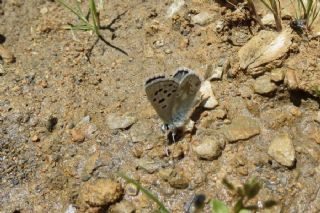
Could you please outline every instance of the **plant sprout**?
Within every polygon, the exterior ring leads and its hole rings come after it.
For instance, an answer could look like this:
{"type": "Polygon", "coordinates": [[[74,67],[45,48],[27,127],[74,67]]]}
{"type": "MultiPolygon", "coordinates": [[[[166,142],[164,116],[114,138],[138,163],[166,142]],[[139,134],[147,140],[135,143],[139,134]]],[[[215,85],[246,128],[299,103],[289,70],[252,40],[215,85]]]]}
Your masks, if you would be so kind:
{"type": "Polygon", "coordinates": [[[74,30],[92,31],[93,32],[99,37],[101,36],[100,31],[101,26],[100,25],[100,20],[99,16],[100,12],[98,11],[94,0],[89,0],[89,10],[88,15],[85,15],[82,10],[80,6],[80,2],[76,0],[76,8],[74,8],[63,0],[57,0],[60,4],[66,8],[78,17],[80,21],[80,24],[75,25],[71,24],[70,23],[67,29],[74,30]],[[90,23],[89,18],[90,14],[92,18],[92,23],[90,23]]]}
{"type": "Polygon", "coordinates": [[[275,20],[276,26],[277,31],[281,31],[282,30],[281,15],[281,9],[280,0],[260,0],[273,14],[275,20]]]}
{"type": "MultiPolygon", "coordinates": [[[[263,201],[262,207],[261,207],[257,205],[249,205],[248,202],[256,196],[259,192],[261,188],[261,184],[254,178],[245,183],[240,187],[235,186],[226,179],[223,179],[223,184],[231,191],[236,195],[237,202],[234,205],[231,212],[238,213],[249,213],[251,210],[256,211],[263,208],[270,208],[277,204],[276,203],[276,202],[272,200],[268,200],[264,202],[263,201]]],[[[219,200],[213,200],[211,201],[212,209],[212,213],[228,213],[230,212],[228,207],[226,204],[219,200]]]]}

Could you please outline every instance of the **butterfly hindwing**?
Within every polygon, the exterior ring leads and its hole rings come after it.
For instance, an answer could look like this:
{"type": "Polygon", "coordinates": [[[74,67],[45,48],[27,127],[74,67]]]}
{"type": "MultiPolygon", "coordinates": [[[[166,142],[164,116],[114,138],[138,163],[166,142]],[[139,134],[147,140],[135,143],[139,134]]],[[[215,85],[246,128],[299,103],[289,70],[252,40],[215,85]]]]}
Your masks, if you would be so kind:
{"type": "Polygon", "coordinates": [[[148,99],[149,100],[159,116],[164,122],[166,124],[172,121],[172,110],[171,110],[178,90],[179,84],[175,79],[168,79],[163,76],[159,76],[147,80],[145,84],[145,89],[148,99]]]}
{"type": "MultiPolygon", "coordinates": [[[[192,110],[196,104],[197,100],[197,95],[201,85],[201,81],[198,75],[196,74],[192,71],[188,69],[188,73],[184,74],[180,80],[179,88],[178,88],[176,100],[174,102],[172,109],[172,116],[173,124],[174,122],[177,127],[184,125],[185,123],[189,118],[192,111],[192,110]]],[[[181,73],[178,69],[177,73],[181,73]]]]}

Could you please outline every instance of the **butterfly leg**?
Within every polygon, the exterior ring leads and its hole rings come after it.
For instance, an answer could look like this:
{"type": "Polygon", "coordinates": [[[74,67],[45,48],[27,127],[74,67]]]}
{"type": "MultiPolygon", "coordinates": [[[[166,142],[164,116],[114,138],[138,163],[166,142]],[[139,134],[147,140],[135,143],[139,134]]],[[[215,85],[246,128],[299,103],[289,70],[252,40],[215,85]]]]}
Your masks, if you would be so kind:
{"type": "Polygon", "coordinates": [[[176,132],[174,129],[172,132],[172,139],[175,144],[176,142],[175,140],[176,132]]]}

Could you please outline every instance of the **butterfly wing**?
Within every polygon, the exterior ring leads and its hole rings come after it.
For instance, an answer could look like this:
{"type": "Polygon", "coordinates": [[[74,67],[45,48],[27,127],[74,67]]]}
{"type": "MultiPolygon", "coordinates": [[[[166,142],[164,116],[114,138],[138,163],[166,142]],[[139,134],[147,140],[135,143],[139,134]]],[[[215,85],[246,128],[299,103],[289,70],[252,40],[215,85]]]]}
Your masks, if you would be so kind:
{"type": "Polygon", "coordinates": [[[163,76],[159,76],[157,77],[151,78],[146,81],[145,85],[145,89],[148,99],[152,105],[159,116],[164,122],[166,124],[170,123],[172,120],[172,107],[178,90],[179,84],[176,79],[168,79],[163,76]]]}
{"type": "Polygon", "coordinates": [[[173,123],[174,123],[176,127],[180,127],[184,125],[185,123],[189,118],[193,108],[196,104],[198,100],[197,95],[201,85],[201,81],[199,76],[193,72],[193,71],[186,68],[183,68],[178,70],[176,74],[174,76],[175,79],[180,79],[179,84],[180,82],[179,87],[177,91],[176,98],[173,105],[172,110],[172,115],[173,123]]]}

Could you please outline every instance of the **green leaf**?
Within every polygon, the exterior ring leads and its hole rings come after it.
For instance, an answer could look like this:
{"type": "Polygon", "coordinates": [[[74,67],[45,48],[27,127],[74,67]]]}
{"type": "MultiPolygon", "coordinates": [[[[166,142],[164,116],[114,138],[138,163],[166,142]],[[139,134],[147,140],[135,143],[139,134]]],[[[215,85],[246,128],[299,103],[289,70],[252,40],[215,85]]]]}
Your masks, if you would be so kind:
{"type": "Polygon", "coordinates": [[[238,212],[241,213],[250,213],[250,211],[246,209],[242,209],[238,212]]]}
{"type": "Polygon", "coordinates": [[[219,200],[213,200],[211,201],[212,209],[212,213],[229,213],[229,211],[227,205],[223,202],[219,200]]]}
{"type": "Polygon", "coordinates": [[[244,207],[243,203],[243,199],[242,198],[238,200],[234,207],[235,208],[233,208],[235,213],[239,213],[244,207]]]}
{"type": "Polygon", "coordinates": [[[261,188],[261,186],[259,182],[254,178],[253,179],[249,181],[244,184],[244,190],[245,194],[248,198],[249,199],[250,199],[256,196],[259,192],[261,188]]]}
{"type": "Polygon", "coordinates": [[[222,182],[228,189],[234,191],[235,189],[234,185],[225,178],[224,178],[222,182]]]}

